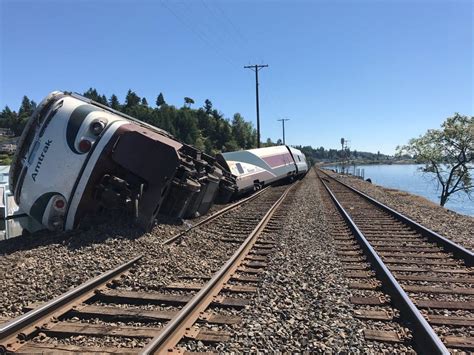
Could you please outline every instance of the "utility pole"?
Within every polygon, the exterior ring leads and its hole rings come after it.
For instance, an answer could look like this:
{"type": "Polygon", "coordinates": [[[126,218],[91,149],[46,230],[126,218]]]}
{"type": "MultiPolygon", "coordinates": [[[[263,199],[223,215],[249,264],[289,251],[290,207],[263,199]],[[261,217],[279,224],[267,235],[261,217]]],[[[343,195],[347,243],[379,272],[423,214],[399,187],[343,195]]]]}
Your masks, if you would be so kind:
{"type": "Polygon", "coordinates": [[[291,119],[279,119],[276,121],[280,121],[282,122],[283,138],[283,145],[286,145],[285,140],[285,121],[289,121],[291,119]]]}
{"type": "Polygon", "coordinates": [[[256,102],[257,122],[257,147],[260,148],[260,129],[259,108],[259,94],[258,85],[259,87],[258,78],[258,71],[263,68],[269,66],[267,65],[250,65],[248,66],[244,66],[244,68],[250,69],[254,71],[255,72],[256,84],[256,102]]]}

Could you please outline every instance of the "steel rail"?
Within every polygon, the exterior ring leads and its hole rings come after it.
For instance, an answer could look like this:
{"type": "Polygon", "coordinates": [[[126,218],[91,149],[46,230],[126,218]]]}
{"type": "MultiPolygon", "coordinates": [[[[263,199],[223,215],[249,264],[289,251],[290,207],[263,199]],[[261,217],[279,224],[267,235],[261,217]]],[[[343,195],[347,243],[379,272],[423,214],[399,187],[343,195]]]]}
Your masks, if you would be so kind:
{"type": "Polygon", "coordinates": [[[271,186],[268,186],[256,193],[248,197],[234,203],[216,212],[208,217],[204,219],[192,226],[172,237],[164,241],[161,245],[166,245],[171,243],[183,236],[191,230],[200,226],[208,223],[212,221],[218,217],[254,199],[267,190],[271,186]]]}
{"type": "Polygon", "coordinates": [[[369,196],[366,194],[330,175],[326,172],[320,169],[325,175],[364,198],[402,222],[408,225],[416,231],[420,233],[429,240],[441,246],[446,250],[453,253],[453,255],[460,259],[464,260],[467,266],[474,266],[474,252],[467,249],[461,246],[416,222],[408,217],[382,203],[369,196]]]}
{"type": "MultiPolygon", "coordinates": [[[[139,260],[143,257],[141,255],[115,268],[93,278],[75,288],[47,302],[41,306],[30,311],[19,317],[13,319],[3,324],[0,324],[0,344],[1,344],[15,333],[32,326],[39,320],[55,312],[67,304],[81,297],[101,285],[107,283],[107,282],[128,269],[139,260]]],[[[3,345],[0,345],[0,351],[2,349],[3,345]]],[[[8,346],[2,350],[8,350],[8,346]]]]}
{"type": "Polygon", "coordinates": [[[449,352],[441,340],[396,280],[394,276],[385,265],[382,260],[352,219],[339,202],[322,178],[320,179],[328,193],[351,230],[375,271],[378,278],[382,283],[386,292],[390,295],[393,303],[408,320],[411,324],[414,332],[414,341],[419,351],[423,353],[432,354],[449,354],[449,352]]]}
{"type": "Polygon", "coordinates": [[[219,271],[217,271],[211,279],[186,305],[160,332],[141,352],[141,354],[167,353],[171,349],[175,347],[185,334],[199,317],[200,313],[206,309],[213,299],[220,291],[222,287],[235,271],[255,243],[259,235],[292,188],[298,184],[298,182],[289,187],[272,206],[254,229],[238,249],[219,271]]]}

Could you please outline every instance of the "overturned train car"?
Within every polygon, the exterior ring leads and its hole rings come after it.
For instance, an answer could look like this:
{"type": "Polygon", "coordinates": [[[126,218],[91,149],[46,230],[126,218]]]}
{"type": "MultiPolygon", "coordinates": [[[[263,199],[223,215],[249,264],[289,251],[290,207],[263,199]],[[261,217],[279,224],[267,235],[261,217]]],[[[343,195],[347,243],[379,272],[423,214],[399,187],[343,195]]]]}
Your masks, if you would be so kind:
{"type": "Polygon", "coordinates": [[[41,102],[28,122],[19,141],[17,151],[10,170],[10,188],[22,210],[51,230],[68,230],[76,228],[84,217],[95,214],[103,209],[128,209],[138,225],[146,229],[151,228],[158,213],[166,214],[175,217],[191,217],[206,213],[214,202],[227,203],[236,190],[235,178],[213,158],[188,145],[181,143],[164,131],[81,96],[63,92],[53,92],[41,102]]]}
{"type": "Polygon", "coordinates": [[[300,150],[284,145],[270,147],[238,151],[218,154],[216,158],[219,163],[236,177],[237,189],[235,195],[239,195],[246,194],[270,184],[287,180],[292,180],[304,177],[308,170],[308,166],[305,155],[300,150]]]}

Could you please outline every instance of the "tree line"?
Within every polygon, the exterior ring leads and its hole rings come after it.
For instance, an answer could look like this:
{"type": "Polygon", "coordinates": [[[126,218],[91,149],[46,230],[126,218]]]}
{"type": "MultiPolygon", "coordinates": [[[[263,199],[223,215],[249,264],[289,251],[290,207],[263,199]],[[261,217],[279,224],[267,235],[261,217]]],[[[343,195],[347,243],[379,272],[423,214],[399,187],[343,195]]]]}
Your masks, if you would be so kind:
{"type": "Polygon", "coordinates": [[[15,136],[19,136],[23,130],[25,126],[28,119],[33,112],[37,105],[34,101],[30,100],[27,96],[24,96],[21,104],[19,108],[18,112],[11,110],[7,105],[0,113],[0,127],[10,129],[15,136]]]}
{"type": "MultiPolygon", "coordinates": [[[[201,107],[194,108],[195,102],[191,97],[184,97],[182,107],[177,107],[166,102],[163,92],[158,94],[153,104],[149,104],[145,97],[141,97],[134,91],[129,89],[122,104],[116,95],[112,94],[108,99],[104,94],[100,94],[95,88],[91,88],[82,94],[90,99],[169,132],[180,141],[190,144],[211,155],[222,152],[256,148],[257,144],[257,136],[256,131],[251,122],[246,121],[241,114],[235,113],[231,119],[226,118],[222,112],[215,108],[210,100],[206,99],[201,107]]],[[[11,129],[15,136],[20,135],[29,117],[37,106],[36,102],[24,96],[18,111],[13,111],[7,105],[0,113],[0,127],[11,129]]],[[[337,149],[314,148],[310,146],[297,146],[306,156],[311,163],[317,161],[338,161],[346,154],[337,149]]],[[[349,152],[350,156],[356,159],[375,160],[386,160],[387,156],[379,153],[359,152],[355,151],[349,152]]],[[[263,147],[283,144],[279,138],[275,143],[269,138],[260,145],[263,147]]]]}
{"type": "MultiPolygon", "coordinates": [[[[98,93],[96,89],[91,88],[82,95],[95,101],[167,131],[179,140],[192,145],[212,155],[218,152],[233,151],[241,149],[251,149],[257,146],[257,136],[256,131],[251,122],[246,121],[240,113],[235,113],[231,119],[225,118],[222,112],[214,108],[212,102],[207,98],[201,108],[191,108],[195,103],[193,99],[185,96],[183,106],[178,108],[167,103],[162,92],[157,96],[153,106],[148,103],[145,97],[139,97],[135,91],[128,90],[124,103],[120,102],[116,94],[112,94],[109,99],[104,95],[98,93]]],[[[11,129],[15,135],[20,135],[29,117],[34,110],[37,104],[26,96],[24,96],[18,112],[11,110],[7,105],[0,114],[0,127],[11,129]]]]}
{"type": "Polygon", "coordinates": [[[353,150],[352,151],[348,148],[343,151],[340,149],[327,149],[321,146],[318,148],[314,148],[311,146],[294,146],[298,149],[304,153],[306,157],[310,157],[311,160],[315,162],[317,161],[326,162],[336,162],[340,161],[344,159],[348,159],[362,161],[382,162],[391,159],[392,157],[379,152],[376,153],[353,150]]]}

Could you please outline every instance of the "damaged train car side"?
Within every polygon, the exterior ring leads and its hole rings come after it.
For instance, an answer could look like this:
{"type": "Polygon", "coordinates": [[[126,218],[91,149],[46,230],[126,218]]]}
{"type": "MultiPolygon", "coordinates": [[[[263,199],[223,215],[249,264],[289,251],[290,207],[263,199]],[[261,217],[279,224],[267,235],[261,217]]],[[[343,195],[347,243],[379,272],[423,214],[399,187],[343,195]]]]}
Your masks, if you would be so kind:
{"type": "Polygon", "coordinates": [[[179,218],[205,214],[215,201],[226,203],[236,190],[235,178],[211,157],[186,144],[181,143],[164,131],[81,96],[63,92],[53,92],[42,101],[29,120],[18,143],[18,148],[10,169],[10,188],[22,210],[51,230],[68,230],[76,228],[85,216],[94,214],[103,209],[128,209],[138,225],[146,229],[151,229],[158,212],[179,218]]]}

